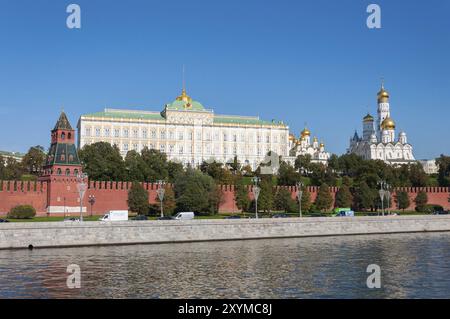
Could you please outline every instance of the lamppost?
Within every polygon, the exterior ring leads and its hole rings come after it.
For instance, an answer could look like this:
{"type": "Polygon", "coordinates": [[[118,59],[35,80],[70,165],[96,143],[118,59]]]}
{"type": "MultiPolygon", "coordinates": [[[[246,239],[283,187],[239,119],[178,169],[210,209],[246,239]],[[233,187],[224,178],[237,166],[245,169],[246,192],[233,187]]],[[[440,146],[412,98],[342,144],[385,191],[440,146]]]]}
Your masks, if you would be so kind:
{"type": "Polygon", "coordinates": [[[66,197],[63,198],[64,202],[64,221],[66,218],[66,197]]]}
{"type": "Polygon", "coordinates": [[[258,185],[261,179],[260,178],[255,176],[255,177],[252,178],[252,182],[254,183],[253,192],[255,200],[255,216],[257,220],[258,218],[258,199],[260,192],[260,188],[258,185]]]}
{"type": "Polygon", "coordinates": [[[96,200],[95,196],[93,195],[89,195],[88,199],[89,197],[88,202],[89,202],[91,206],[90,215],[92,218],[93,214],[93,205],[95,204],[96,200]]]}
{"type": "Polygon", "coordinates": [[[379,183],[380,187],[379,194],[381,200],[382,216],[384,216],[384,199],[386,192],[384,188],[386,184],[386,182],[384,181],[380,181],[379,183]]]}
{"type": "Polygon", "coordinates": [[[297,196],[299,203],[299,215],[301,219],[302,217],[302,207],[301,205],[303,192],[302,189],[304,185],[301,181],[299,182],[297,182],[296,185],[298,192],[297,191],[297,196]]]}
{"type": "Polygon", "coordinates": [[[85,180],[87,179],[88,175],[85,173],[79,173],[81,174],[77,175],[77,187],[79,195],[80,203],[80,222],[83,222],[83,209],[82,204],[85,193],[87,189],[87,184],[85,180]]]}
{"type": "Polygon", "coordinates": [[[390,212],[391,206],[391,186],[388,184],[386,184],[386,192],[385,194],[387,202],[387,214],[389,215],[392,213],[390,212]]]}
{"type": "Polygon", "coordinates": [[[162,219],[164,217],[163,208],[163,202],[165,193],[165,189],[164,186],[166,183],[166,182],[162,180],[158,180],[157,184],[159,185],[157,192],[158,197],[160,201],[161,207],[161,215],[162,219]]]}

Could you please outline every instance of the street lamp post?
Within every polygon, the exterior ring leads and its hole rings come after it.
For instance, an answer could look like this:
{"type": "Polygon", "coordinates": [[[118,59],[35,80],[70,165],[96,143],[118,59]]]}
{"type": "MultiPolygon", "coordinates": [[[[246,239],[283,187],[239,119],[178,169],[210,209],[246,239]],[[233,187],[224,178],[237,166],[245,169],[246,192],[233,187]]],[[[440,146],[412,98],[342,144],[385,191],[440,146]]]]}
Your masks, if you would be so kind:
{"type": "Polygon", "coordinates": [[[296,185],[298,191],[297,194],[298,199],[299,203],[299,215],[301,219],[302,217],[302,205],[301,207],[302,197],[303,194],[302,187],[305,185],[301,182],[297,182],[296,185]]]}
{"type": "Polygon", "coordinates": [[[255,199],[255,216],[257,220],[258,218],[258,199],[260,192],[260,188],[258,185],[261,179],[260,178],[255,176],[255,177],[252,178],[252,182],[254,183],[253,192],[255,199]]]}
{"type": "Polygon", "coordinates": [[[93,195],[89,195],[88,199],[89,197],[88,202],[89,202],[91,207],[90,214],[91,218],[93,215],[93,205],[95,204],[96,200],[95,196],[93,195]]]}
{"type": "Polygon", "coordinates": [[[385,188],[386,182],[385,181],[381,181],[379,182],[380,188],[379,193],[381,201],[382,211],[382,216],[384,216],[384,198],[386,194],[385,188]]]}
{"type": "Polygon", "coordinates": [[[390,189],[391,191],[391,188],[389,184],[386,184],[386,192],[385,194],[387,202],[387,214],[390,215],[391,213],[390,208],[391,210],[391,194],[392,196],[390,189]]]}
{"type": "Polygon", "coordinates": [[[88,175],[85,173],[79,173],[81,174],[77,175],[77,188],[79,193],[80,205],[80,222],[83,222],[83,210],[82,205],[83,199],[87,189],[87,185],[85,180],[87,179],[88,175]]]}
{"type": "Polygon", "coordinates": [[[161,209],[161,215],[162,219],[164,217],[163,206],[163,202],[165,193],[165,189],[164,186],[166,183],[165,181],[161,180],[160,179],[157,183],[159,186],[157,192],[158,197],[160,201],[161,209]]]}

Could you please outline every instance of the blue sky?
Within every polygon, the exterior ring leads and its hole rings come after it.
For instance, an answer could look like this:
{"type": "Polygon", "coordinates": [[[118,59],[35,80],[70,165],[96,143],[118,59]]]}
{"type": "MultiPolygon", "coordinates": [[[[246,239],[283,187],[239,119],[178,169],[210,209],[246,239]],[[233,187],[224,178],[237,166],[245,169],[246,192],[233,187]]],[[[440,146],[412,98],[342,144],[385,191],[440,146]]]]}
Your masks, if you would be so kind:
{"type": "Polygon", "coordinates": [[[14,0],[0,0],[0,150],[25,151],[32,145],[49,145],[49,131],[54,125],[62,106],[75,127],[80,114],[101,110],[105,107],[161,110],[164,104],[172,101],[180,93],[182,64],[186,65],[186,77],[188,92],[192,97],[221,114],[259,115],[263,119],[279,119],[288,123],[292,132],[298,134],[306,122],[315,135],[324,140],[329,151],[340,154],[345,152],[350,137],[356,128],[360,131],[362,118],[369,109],[373,115],[376,111],[376,96],[382,76],[391,95],[391,113],[399,129],[406,131],[418,158],[431,158],[450,151],[450,0],[415,1],[377,1],[341,0],[276,1],[248,0],[163,1],[45,0],[36,1],[14,0]],[[71,30],[66,27],[66,7],[71,3],[80,4],[82,11],[82,30],[71,30]],[[368,30],[366,7],[371,3],[380,4],[382,11],[382,30],[368,30]]]}

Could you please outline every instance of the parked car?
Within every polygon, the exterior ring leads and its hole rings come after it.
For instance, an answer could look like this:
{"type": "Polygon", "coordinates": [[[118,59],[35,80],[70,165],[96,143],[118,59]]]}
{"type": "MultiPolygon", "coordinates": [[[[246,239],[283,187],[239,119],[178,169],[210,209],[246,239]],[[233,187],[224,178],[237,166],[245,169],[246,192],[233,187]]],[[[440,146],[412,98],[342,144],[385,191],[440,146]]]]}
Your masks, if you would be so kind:
{"type": "Polygon", "coordinates": [[[435,211],[434,210],[433,215],[447,215],[450,213],[447,211],[435,211]]]}
{"type": "Polygon", "coordinates": [[[0,219],[0,223],[8,223],[9,221],[5,219],[0,219]]]}
{"type": "Polygon", "coordinates": [[[286,218],[290,217],[286,214],[280,213],[281,214],[276,214],[271,217],[273,218],[286,218]]]}
{"type": "Polygon", "coordinates": [[[131,219],[133,220],[140,221],[144,220],[148,220],[147,216],[143,215],[138,215],[133,218],[131,219]]]}
{"type": "Polygon", "coordinates": [[[157,220],[173,220],[174,218],[170,216],[166,216],[162,217],[158,217],[157,220]]]}
{"type": "Polygon", "coordinates": [[[193,212],[181,212],[176,215],[175,215],[174,219],[177,220],[190,220],[194,219],[195,216],[193,212]]]}
{"type": "Polygon", "coordinates": [[[225,219],[241,219],[241,216],[237,215],[230,215],[232,216],[227,216],[223,218],[225,219]]]}

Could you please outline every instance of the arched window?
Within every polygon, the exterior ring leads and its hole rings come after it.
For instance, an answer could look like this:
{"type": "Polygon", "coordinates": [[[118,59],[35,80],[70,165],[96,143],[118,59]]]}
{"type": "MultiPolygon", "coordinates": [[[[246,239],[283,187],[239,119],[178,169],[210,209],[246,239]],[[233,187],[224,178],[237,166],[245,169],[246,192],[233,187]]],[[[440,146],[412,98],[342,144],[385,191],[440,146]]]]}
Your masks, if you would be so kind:
{"type": "Polygon", "coordinates": [[[68,134],[68,139],[71,140],[72,136],[70,132],[68,134]]]}
{"type": "Polygon", "coordinates": [[[57,175],[62,175],[62,171],[59,167],[57,170],[57,175]]]}
{"type": "Polygon", "coordinates": [[[65,138],[65,133],[63,133],[65,132],[61,133],[61,139],[64,140],[65,138]]]}
{"type": "Polygon", "coordinates": [[[74,176],[78,176],[79,172],[78,169],[75,169],[74,172],[74,176]]]}
{"type": "Polygon", "coordinates": [[[70,170],[68,167],[65,172],[66,177],[67,176],[70,176],[70,170]]]}

